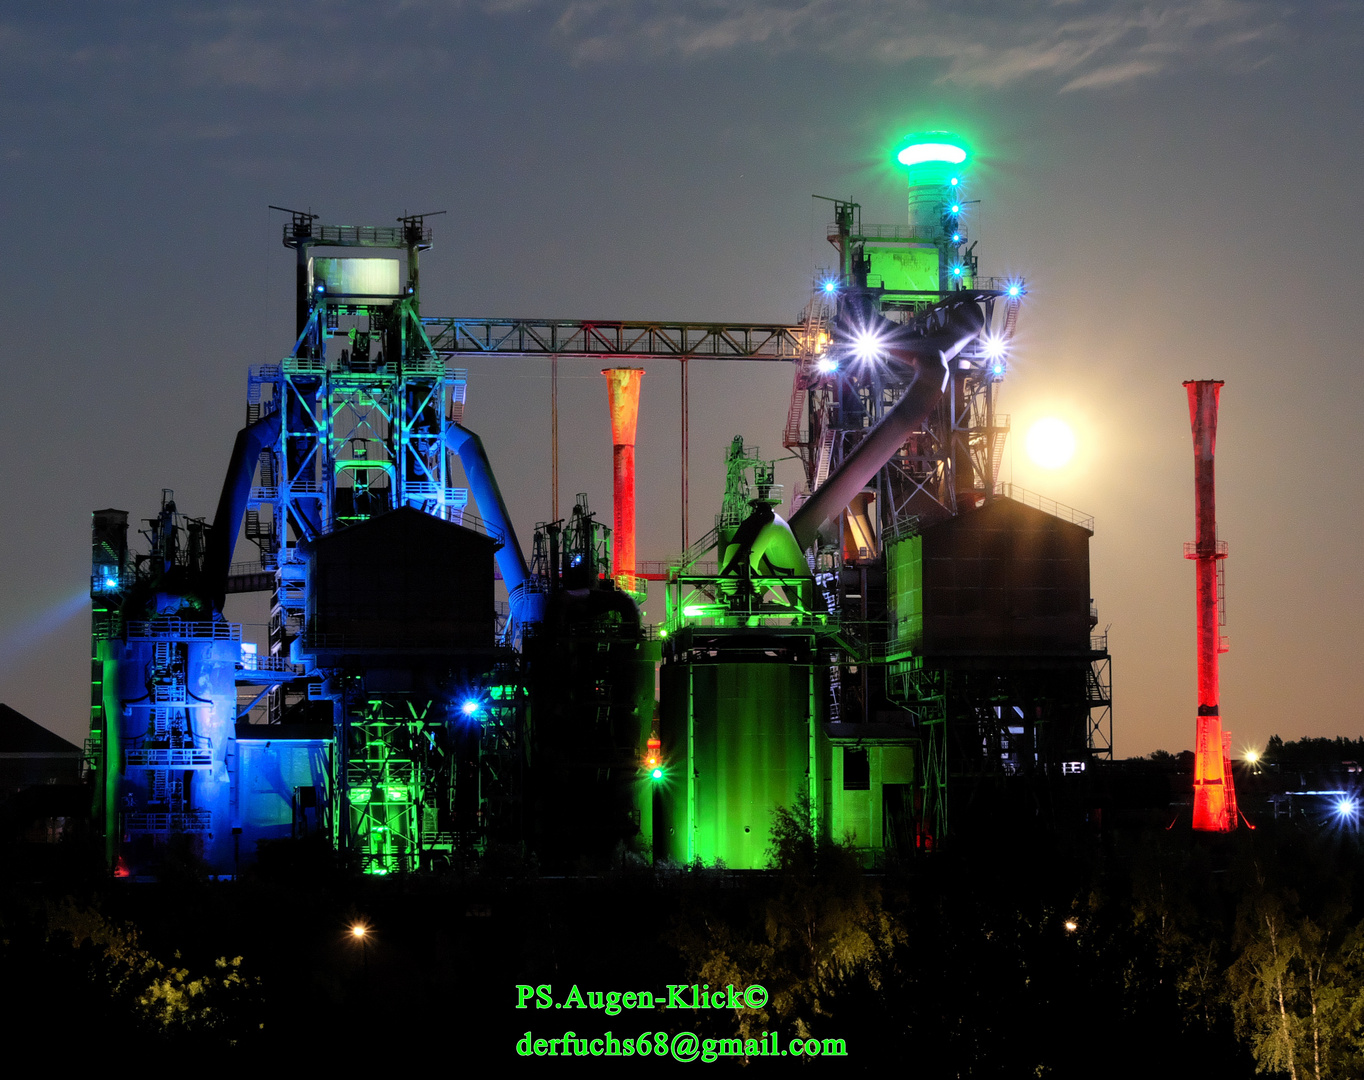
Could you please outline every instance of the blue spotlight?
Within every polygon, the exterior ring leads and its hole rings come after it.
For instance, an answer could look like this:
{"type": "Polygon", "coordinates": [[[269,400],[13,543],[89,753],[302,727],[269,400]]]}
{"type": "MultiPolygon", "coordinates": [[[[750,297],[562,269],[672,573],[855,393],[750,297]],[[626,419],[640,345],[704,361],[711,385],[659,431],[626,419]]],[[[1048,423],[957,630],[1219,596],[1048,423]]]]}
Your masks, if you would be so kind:
{"type": "Polygon", "coordinates": [[[1358,806],[1355,799],[1347,796],[1337,801],[1336,806],[1336,811],[1337,815],[1343,818],[1353,818],[1358,810],[1358,806]]]}
{"type": "Polygon", "coordinates": [[[822,286],[823,291],[827,294],[831,294],[837,292],[838,284],[836,280],[831,279],[825,281],[822,286]]]}
{"type": "Polygon", "coordinates": [[[963,272],[963,268],[960,266],[954,266],[952,269],[952,274],[954,277],[958,277],[962,276],[963,272]]]}
{"type": "Polygon", "coordinates": [[[955,187],[955,186],[959,185],[959,177],[952,177],[950,180],[950,185],[955,187]]]}
{"type": "Polygon", "coordinates": [[[461,712],[467,717],[471,717],[477,714],[480,709],[480,702],[476,698],[471,698],[465,700],[461,705],[461,712]]]}
{"type": "Polygon", "coordinates": [[[959,214],[961,210],[960,204],[955,204],[951,206],[951,213],[955,214],[959,214]]]}
{"type": "Polygon", "coordinates": [[[821,357],[817,362],[816,366],[818,371],[823,374],[829,374],[837,371],[838,365],[836,360],[826,355],[821,357]]]}

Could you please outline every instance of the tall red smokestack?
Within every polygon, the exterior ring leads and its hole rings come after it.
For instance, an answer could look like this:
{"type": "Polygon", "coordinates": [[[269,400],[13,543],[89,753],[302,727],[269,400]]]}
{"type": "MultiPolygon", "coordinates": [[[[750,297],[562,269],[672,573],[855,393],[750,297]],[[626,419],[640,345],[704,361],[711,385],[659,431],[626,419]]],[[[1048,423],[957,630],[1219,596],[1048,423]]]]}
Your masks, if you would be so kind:
{"type": "Polygon", "coordinates": [[[1229,831],[1237,827],[1236,802],[1228,752],[1229,736],[1223,733],[1219,711],[1220,698],[1218,660],[1221,647],[1218,587],[1218,561],[1227,557],[1227,546],[1217,540],[1215,505],[1214,458],[1219,397],[1222,380],[1186,381],[1195,454],[1196,540],[1185,546],[1185,556],[1196,561],[1198,708],[1195,754],[1193,828],[1204,831],[1229,831]]]}
{"type": "Polygon", "coordinates": [[[631,591],[635,590],[636,556],[635,529],[635,444],[641,378],[645,371],[635,368],[611,368],[602,371],[607,378],[613,442],[613,487],[614,503],[612,575],[615,580],[631,591]]]}

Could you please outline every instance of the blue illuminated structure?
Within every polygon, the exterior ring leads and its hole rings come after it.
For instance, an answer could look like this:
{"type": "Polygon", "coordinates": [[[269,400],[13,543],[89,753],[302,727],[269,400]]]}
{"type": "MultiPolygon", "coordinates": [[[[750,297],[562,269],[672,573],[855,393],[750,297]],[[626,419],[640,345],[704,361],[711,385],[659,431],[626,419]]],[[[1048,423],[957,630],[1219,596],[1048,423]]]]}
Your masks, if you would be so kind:
{"type": "Polygon", "coordinates": [[[249,370],[247,424],[236,438],[213,523],[181,516],[166,494],[160,515],[148,523],[146,555],[129,552],[126,512],[95,513],[91,592],[93,598],[90,761],[96,775],[97,816],[115,873],[152,873],[172,842],[187,844],[216,873],[232,873],[255,857],[259,843],[322,832],[356,869],[380,874],[408,870],[482,843],[487,799],[499,796],[481,763],[515,751],[509,738],[524,700],[508,641],[540,608],[490,465],[477,436],[461,427],[465,371],[448,367],[432,348],[419,317],[418,259],[432,235],[419,215],[388,228],[324,226],[312,214],[292,213],[283,242],[297,252],[297,339],[289,357],[249,370]],[[268,652],[261,652],[221,615],[228,593],[258,591],[271,593],[268,652]],[[406,274],[397,258],[318,258],[324,247],[405,250],[406,274]],[[494,557],[512,591],[515,626],[498,613],[493,597],[494,557]],[[484,517],[469,512],[467,491],[452,484],[461,457],[484,517]],[[239,534],[257,546],[258,559],[232,564],[239,534]],[[473,726],[460,701],[474,702],[473,726]]]}
{"type": "Polygon", "coordinates": [[[236,699],[235,675],[242,657],[241,626],[226,621],[210,601],[214,590],[206,569],[204,521],[180,515],[170,491],[163,491],[159,514],[145,522],[146,552],[133,552],[127,543],[128,514],[117,510],[96,511],[92,529],[92,624],[91,725],[87,756],[94,780],[94,817],[104,836],[109,869],[125,877],[154,872],[176,838],[218,872],[232,872],[235,847],[230,822],[237,789],[232,771],[236,699]]]}

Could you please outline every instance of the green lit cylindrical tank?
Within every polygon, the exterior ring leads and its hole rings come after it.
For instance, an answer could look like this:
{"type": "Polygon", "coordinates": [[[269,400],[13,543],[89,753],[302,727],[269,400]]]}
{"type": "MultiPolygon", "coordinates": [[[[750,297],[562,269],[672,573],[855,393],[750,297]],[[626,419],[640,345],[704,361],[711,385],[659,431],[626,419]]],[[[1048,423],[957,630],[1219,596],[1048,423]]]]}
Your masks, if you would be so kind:
{"type": "Polygon", "coordinates": [[[826,695],[822,669],[815,664],[814,640],[807,634],[777,635],[685,630],[668,640],[661,673],[661,730],[665,768],[655,801],[654,856],[682,863],[722,864],[732,869],[758,869],[767,865],[774,813],[808,794],[817,820],[821,818],[820,802],[826,797],[827,757],[823,728],[826,695]]]}

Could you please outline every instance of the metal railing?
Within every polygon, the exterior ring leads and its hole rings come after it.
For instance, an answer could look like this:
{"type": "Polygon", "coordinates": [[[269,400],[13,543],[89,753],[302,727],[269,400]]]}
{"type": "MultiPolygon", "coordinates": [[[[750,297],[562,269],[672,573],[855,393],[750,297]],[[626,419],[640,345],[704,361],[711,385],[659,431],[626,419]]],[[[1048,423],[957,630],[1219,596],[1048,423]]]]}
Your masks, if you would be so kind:
{"type": "Polygon", "coordinates": [[[270,655],[262,655],[258,653],[244,653],[241,662],[237,665],[238,669],[246,671],[274,672],[297,675],[304,675],[304,669],[302,665],[293,663],[282,657],[270,655]]]}
{"type": "MultiPolygon", "coordinates": [[[[1195,559],[1199,557],[1197,541],[1184,541],[1183,546],[1183,556],[1188,559],[1195,559]]],[[[1229,550],[1228,542],[1223,540],[1216,540],[1213,557],[1219,559],[1228,558],[1229,550]]]]}
{"type": "MultiPolygon", "coordinates": [[[[447,520],[484,535],[495,541],[500,547],[505,541],[503,531],[467,509],[462,505],[447,505],[445,508],[447,520]]],[[[326,535],[352,527],[356,523],[333,520],[323,523],[321,533],[326,535]]]]}
{"type": "Polygon", "coordinates": [[[155,747],[151,748],[130,748],[125,751],[125,768],[190,770],[207,770],[212,768],[212,749],[203,747],[155,747]]]}
{"type": "MultiPolygon", "coordinates": [[[[310,234],[301,237],[292,221],[283,225],[284,242],[301,239],[311,239],[320,246],[365,246],[399,248],[408,246],[409,240],[408,230],[402,226],[357,226],[314,224],[310,234]]],[[[421,227],[420,232],[420,243],[430,243],[432,238],[431,227],[421,227]]]]}
{"type": "Polygon", "coordinates": [[[1094,517],[1074,508],[1032,492],[1010,483],[998,483],[995,487],[995,494],[1037,509],[1054,517],[1077,525],[1092,533],[1094,529],[1094,517]]]}
{"type": "Polygon", "coordinates": [[[189,833],[210,832],[212,824],[212,816],[209,810],[188,810],[180,812],[128,812],[124,814],[124,825],[129,832],[156,833],[185,832],[189,833]]]}
{"type": "Polygon", "coordinates": [[[237,642],[241,641],[242,627],[238,623],[184,620],[176,617],[162,617],[150,620],[128,622],[128,640],[176,639],[183,640],[212,640],[237,642]]]}
{"type": "Polygon", "coordinates": [[[274,574],[276,567],[263,565],[259,559],[248,562],[242,562],[230,564],[228,572],[229,576],[241,576],[261,574],[274,574]]]}

